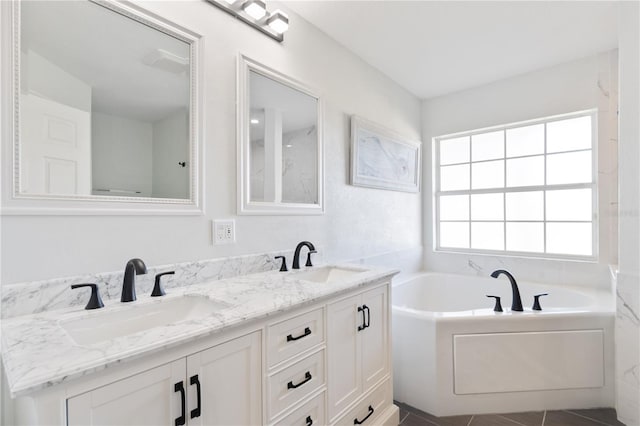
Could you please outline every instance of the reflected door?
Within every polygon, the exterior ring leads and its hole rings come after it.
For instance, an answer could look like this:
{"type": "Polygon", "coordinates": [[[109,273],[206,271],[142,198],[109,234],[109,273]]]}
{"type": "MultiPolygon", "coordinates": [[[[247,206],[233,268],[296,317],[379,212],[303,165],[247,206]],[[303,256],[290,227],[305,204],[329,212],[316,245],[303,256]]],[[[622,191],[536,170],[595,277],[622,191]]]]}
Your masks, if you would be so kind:
{"type": "Polygon", "coordinates": [[[21,178],[21,191],[34,194],[77,195],[89,195],[91,191],[91,138],[90,113],[31,94],[21,96],[21,155],[22,159],[21,178]]]}

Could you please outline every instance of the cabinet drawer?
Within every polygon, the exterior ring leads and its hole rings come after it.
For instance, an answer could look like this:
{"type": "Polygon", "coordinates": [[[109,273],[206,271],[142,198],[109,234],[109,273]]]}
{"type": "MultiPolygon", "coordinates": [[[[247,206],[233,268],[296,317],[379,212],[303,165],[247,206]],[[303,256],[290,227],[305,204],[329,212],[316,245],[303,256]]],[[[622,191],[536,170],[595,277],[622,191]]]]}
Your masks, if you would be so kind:
{"type": "Polygon", "coordinates": [[[325,365],[324,363],[325,353],[323,349],[274,374],[268,378],[268,414],[269,420],[272,420],[293,405],[317,390],[325,384],[325,365]]]}
{"type": "Polygon", "coordinates": [[[392,393],[390,380],[388,379],[365,396],[365,397],[343,416],[332,424],[336,426],[352,426],[360,424],[364,426],[368,426],[375,425],[380,416],[392,403],[391,397],[392,393]]]}
{"type": "Polygon", "coordinates": [[[267,360],[269,367],[276,365],[306,350],[324,342],[325,338],[324,325],[324,308],[315,310],[271,325],[267,327],[267,360]]]}
{"type": "Polygon", "coordinates": [[[321,426],[326,424],[325,417],[325,392],[323,392],[317,396],[274,424],[274,426],[310,426],[312,425],[321,426]]]}

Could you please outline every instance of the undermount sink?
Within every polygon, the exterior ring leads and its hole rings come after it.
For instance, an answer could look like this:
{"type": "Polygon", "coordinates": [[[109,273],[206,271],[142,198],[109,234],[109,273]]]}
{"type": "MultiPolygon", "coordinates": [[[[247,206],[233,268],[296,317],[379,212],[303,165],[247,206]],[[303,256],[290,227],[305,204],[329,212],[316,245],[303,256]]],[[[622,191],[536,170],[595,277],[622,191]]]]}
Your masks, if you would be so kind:
{"type": "Polygon", "coordinates": [[[294,278],[301,280],[310,281],[318,283],[332,283],[344,280],[348,280],[359,274],[367,271],[365,270],[341,268],[341,267],[326,266],[324,267],[313,268],[293,275],[294,278]]]}
{"type": "Polygon", "coordinates": [[[217,311],[226,308],[226,304],[201,296],[183,296],[162,300],[155,300],[144,303],[97,310],[86,316],[60,321],[60,325],[78,345],[90,345],[137,333],[157,327],[164,326],[189,320],[194,320],[206,317],[217,311]]]}

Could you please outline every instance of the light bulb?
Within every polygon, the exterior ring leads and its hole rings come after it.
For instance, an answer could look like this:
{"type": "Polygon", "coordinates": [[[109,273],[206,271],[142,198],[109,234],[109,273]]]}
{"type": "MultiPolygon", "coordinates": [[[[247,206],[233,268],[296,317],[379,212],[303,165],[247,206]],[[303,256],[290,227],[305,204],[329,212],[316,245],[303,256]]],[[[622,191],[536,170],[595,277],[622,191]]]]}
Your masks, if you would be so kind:
{"type": "Polygon", "coordinates": [[[266,5],[264,1],[260,0],[247,0],[242,7],[245,12],[255,20],[259,20],[263,18],[266,14],[266,5]]]}
{"type": "Polygon", "coordinates": [[[289,21],[288,17],[285,13],[280,10],[275,10],[270,16],[267,20],[267,23],[271,29],[273,29],[277,34],[282,34],[288,30],[289,25],[289,21]]]}

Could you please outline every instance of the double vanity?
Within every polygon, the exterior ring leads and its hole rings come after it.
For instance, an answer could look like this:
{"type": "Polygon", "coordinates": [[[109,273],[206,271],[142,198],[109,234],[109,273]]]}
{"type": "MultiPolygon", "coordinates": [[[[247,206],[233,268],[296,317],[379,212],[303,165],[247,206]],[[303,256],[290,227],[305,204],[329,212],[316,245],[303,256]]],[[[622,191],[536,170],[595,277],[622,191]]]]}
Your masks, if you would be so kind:
{"type": "Polygon", "coordinates": [[[105,308],[88,310],[77,307],[17,317],[3,321],[3,357],[18,424],[89,425],[93,424],[214,425],[398,425],[398,411],[392,400],[389,323],[390,313],[389,295],[392,270],[345,265],[316,267],[290,272],[269,271],[169,289],[164,297],[138,296],[138,300],[129,304],[107,299],[105,308]]]}

